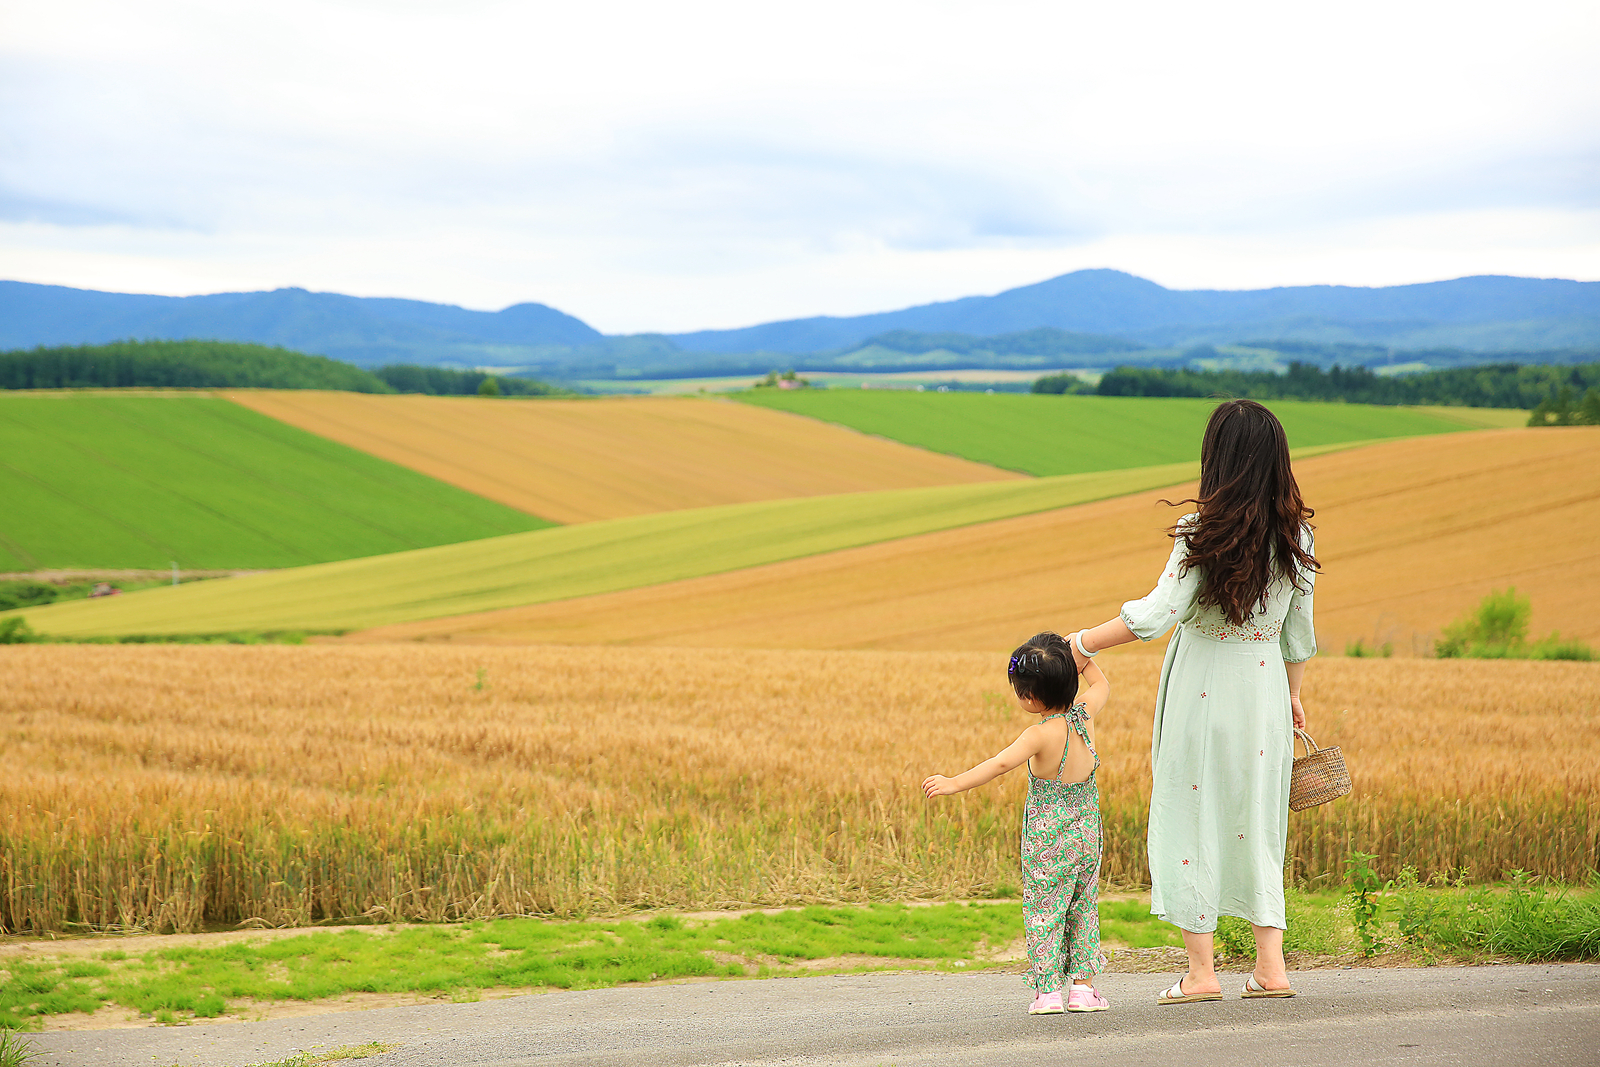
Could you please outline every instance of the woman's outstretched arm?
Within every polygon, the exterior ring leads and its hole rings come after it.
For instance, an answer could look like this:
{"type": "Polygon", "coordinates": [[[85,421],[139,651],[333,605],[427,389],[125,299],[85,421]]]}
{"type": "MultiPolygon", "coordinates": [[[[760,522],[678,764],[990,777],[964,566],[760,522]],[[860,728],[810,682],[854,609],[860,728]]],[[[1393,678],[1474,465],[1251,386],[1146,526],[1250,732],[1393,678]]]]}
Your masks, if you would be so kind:
{"type": "MultiPolygon", "coordinates": [[[[1119,615],[1099,625],[1082,631],[1081,640],[1086,651],[1097,654],[1101,650],[1134,641],[1137,637],[1119,615]]],[[[1079,651],[1075,642],[1070,642],[1073,647],[1073,653],[1077,668],[1081,671],[1085,669],[1089,662],[1079,651]]]]}

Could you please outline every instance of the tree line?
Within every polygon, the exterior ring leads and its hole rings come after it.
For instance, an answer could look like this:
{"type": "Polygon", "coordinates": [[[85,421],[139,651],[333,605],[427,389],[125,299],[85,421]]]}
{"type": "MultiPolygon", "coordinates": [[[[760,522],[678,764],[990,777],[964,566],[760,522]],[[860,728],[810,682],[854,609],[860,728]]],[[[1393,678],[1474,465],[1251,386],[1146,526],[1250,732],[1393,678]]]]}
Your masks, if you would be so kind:
{"type": "Polygon", "coordinates": [[[100,345],[46,347],[0,352],[0,389],[127,388],[239,388],[318,389],[375,393],[422,393],[430,395],[474,395],[542,396],[562,392],[548,383],[520,377],[498,376],[479,371],[396,364],[369,370],[323,356],[313,356],[274,346],[203,340],[132,340],[100,345]]]}
{"type": "Polygon", "coordinates": [[[1203,397],[1222,395],[1263,400],[1287,399],[1333,401],[1387,405],[1442,405],[1534,409],[1548,412],[1545,422],[1581,423],[1591,406],[1600,410],[1600,363],[1565,365],[1535,365],[1504,363],[1434,370],[1414,374],[1384,376],[1362,366],[1321,368],[1307,363],[1291,362],[1285,372],[1120,366],[1104,375],[1095,387],[1070,373],[1040,377],[1032,387],[1035,393],[1092,393],[1105,396],[1203,397]]]}

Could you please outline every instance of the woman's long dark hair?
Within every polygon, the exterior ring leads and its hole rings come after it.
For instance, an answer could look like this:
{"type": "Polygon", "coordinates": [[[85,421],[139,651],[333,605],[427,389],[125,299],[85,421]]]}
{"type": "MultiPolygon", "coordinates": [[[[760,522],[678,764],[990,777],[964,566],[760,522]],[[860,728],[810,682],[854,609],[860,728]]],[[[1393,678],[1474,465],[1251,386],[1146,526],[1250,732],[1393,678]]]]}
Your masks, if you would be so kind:
{"type": "Polygon", "coordinates": [[[1220,607],[1232,625],[1241,625],[1247,616],[1265,607],[1273,580],[1282,575],[1304,592],[1301,570],[1320,571],[1320,563],[1302,546],[1301,535],[1315,511],[1304,504],[1291,468],[1287,437],[1277,418],[1265,406],[1251,400],[1228,400],[1213,410],[1202,440],[1199,496],[1179,503],[1197,503],[1198,515],[1191,523],[1169,529],[1169,536],[1186,538],[1187,550],[1183,570],[1200,566],[1205,572],[1199,604],[1220,607]]]}

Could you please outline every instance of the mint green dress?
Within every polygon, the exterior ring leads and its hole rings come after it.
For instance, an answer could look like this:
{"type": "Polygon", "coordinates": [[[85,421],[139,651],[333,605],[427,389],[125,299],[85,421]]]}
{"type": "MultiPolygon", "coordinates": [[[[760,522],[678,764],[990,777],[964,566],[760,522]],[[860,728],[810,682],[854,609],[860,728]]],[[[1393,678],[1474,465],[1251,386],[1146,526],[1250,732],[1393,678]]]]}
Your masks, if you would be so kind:
{"type": "MultiPolygon", "coordinates": [[[[1283,873],[1294,740],[1285,663],[1303,662],[1315,654],[1310,573],[1302,574],[1303,595],[1283,576],[1272,582],[1266,607],[1234,627],[1219,608],[1198,606],[1203,570],[1180,570],[1187,546],[1181,530],[1194,516],[1186,516],[1162,576],[1149,595],[1122,605],[1121,618],[1134,634],[1147,642],[1177,627],[1166,649],[1154,716],[1152,747],[1152,786],[1147,843],[1152,883],[1151,913],[1196,934],[1215,931],[1219,914],[1237,916],[1259,926],[1286,928],[1283,873]]],[[[1310,551],[1312,534],[1306,529],[1302,542],[1310,551]]]]}

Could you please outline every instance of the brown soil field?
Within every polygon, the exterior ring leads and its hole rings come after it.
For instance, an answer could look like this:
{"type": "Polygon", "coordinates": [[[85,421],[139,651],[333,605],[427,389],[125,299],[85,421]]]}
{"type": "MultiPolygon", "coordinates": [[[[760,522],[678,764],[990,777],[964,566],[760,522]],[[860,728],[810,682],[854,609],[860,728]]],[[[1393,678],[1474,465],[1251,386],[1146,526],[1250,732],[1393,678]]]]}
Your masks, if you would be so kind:
{"type": "MultiPolygon", "coordinates": [[[[448,920],[499,914],[589,915],[645,907],[711,908],[812,902],[979,897],[1015,887],[1022,777],[930,804],[918,787],[928,772],[954,773],[997,751],[1028,723],[1004,689],[1004,658],[985,653],[395,646],[20,646],[0,647],[0,741],[9,759],[0,795],[0,934],[90,928],[194,930],[215,924],[301,925],[336,918],[448,920]]],[[[1291,817],[1292,877],[1313,887],[1340,880],[1351,848],[1378,854],[1381,869],[1495,878],[1514,868],[1580,881],[1600,862],[1600,664],[1331,659],[1309,671],[1305,693],[1313,735],[1345,749],[1357,787],[1352,797],[1291,817]]],[[[1159,666],[1152,657],[1113,652],[1104,659],[1114,698],[1096,722],[1107,829],[1105,876],[1113,887],[1142,883],[1150,715],[1159,666]]]]}
{"type": "MultiPolygon", "coordinates": [[[[1193,494],[1192,484],[1033,515],[670,584],[572,600],[381,628],[345,637],[354,642],[415,640],[491,644],[568,643],[770,648],[1008,649],[1039,628],[1072,629],[1111,618],[1122,602],[1148,591],[1171,549],[1161,530],[1182,512],[1157,503],[1193,494]]],[[[1325,568],[1315,591],[1316,627],[1324,652],[1338,654],[1358,638],[1371,647],[1391,643],[1396,656],[1430,655],[1436,633],[1495,589],[1513,586],[1532,599],[1532,635],[1558,630],[1567,638],[1600,642],[1600,428],[1495,430],[1402,440],[1299,460],[1295,469],[1306,498],[1316,509],[1317,553],[1325,568]]]]}
{"type": "Polygon", "coordinates": [[[1020,478],[1024,475],[882,439],[803,417],[723,400],[655,397],[569,400],[371,395],[339,392],[250,390],[224,393],[229,399],[297,427],[340,442],[547,520],[571,523],[711,505],[871,490],[959,484],[1020,478]]]}

